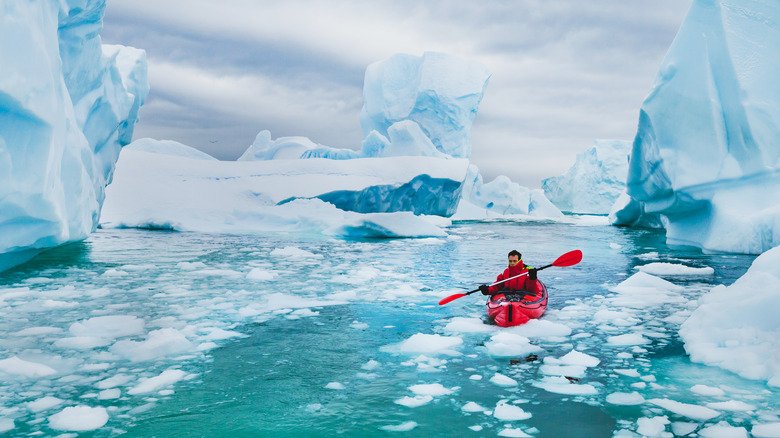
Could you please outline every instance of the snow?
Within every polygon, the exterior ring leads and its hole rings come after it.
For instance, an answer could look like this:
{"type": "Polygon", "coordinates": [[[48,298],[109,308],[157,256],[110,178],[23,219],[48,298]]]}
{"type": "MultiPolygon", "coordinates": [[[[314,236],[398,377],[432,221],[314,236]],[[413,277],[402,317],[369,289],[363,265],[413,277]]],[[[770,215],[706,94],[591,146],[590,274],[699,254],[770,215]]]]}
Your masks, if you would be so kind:
{"type": "Polygon", "coordinates": [[[619,140],[598,140],[587,150],[577,155],[575,164],[562,176],[547,178],[542,181],[542,187],[547,198],[557,207],[564,211],[576,213],[591,214],[608,214],[617,199],[625,190],[625,184],[628,167],[628,157],[631,147],[631,142],[619,140]]]}
{"type": "Polygon", "coordinates": [[[0,238],[0,271],[28,260],[43,249],[84,238],[96,227],[106,185],[110,180],[121,147],[130,143],[139,108],[148,93],[145,53],[140,50],[119,46],[101,46],[100,32],[105,1],[96,1],[81,5],[76,2],[43,1],[6,3],[0,21],[0,54],[3,71],[0,81],[0,182],[0,222],[4,226],[0,238]]]}
{"type": "Polygon", "coordinates": [[[699,300],[699,305],[681,326],[679,332],[686,350],[692,361],[720,367],[738,374],[745,378],[765,381],[771,386],[780,387],[780,323],[774,310],[780,308],[780,247],[776,247],[756,258],[747,272],[730,286],[718,285],[699,300]]]}
{"type": "MultiPolygon", "coordinates": [[[[708,250],[760,254],[780,244],[780,145],[776,140],[780,135],[780,89],[775,81],[780,61],[767,53],[780,42],[780,26],[771,18],[780,15],[780,3],[769,1],[719,1],[695,1],[660,67],[652,89],[640,108],[639,125],[633,145],[627,178],[627,191],[635,213],[643,212],[662,216],[668,243],[694,245],[708,250]]],[[[628,225],[637,215],[626,214],[618,222],[628,225]]]]}
{"type": "Polygon", "coordinates": [[[73,431],[77,432],[94,430],[100,428],[106,424],[109,418],[106,408],[102,407],[92,407],[81,405],[64,408],[61,412],[48,417],[49,427],[56,430],[73,431]]]}

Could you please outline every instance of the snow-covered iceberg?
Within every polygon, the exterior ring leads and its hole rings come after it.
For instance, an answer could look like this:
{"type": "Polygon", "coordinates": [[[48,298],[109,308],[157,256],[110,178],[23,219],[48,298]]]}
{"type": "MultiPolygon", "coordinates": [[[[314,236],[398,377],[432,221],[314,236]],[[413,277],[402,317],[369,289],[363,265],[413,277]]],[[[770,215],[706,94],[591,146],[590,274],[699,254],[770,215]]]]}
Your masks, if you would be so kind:
{"type": "Polygon", "coordinates": [[[652,90],[642,106],[628,170],[627,190],[632,202],[625,202],[624,211],[615,215],[617,225],[629,224],[637,219],[626,211],[661,215],[669,243],[689,244],[712,250],[758,254],[780,244],[780,141],[780,87],[777,80],[780,60],[776,53],[780,43],[780,3],[766,0],[695,0],[661,67],[652,90]]]}
{"type": "Polygon", "coordinates": [[[560,176],[547,178],[542,181],[542,187],[547,198],[555,205],[562,210],[574,213],[591,214],[608,214],[618,198],[625,190],[625,184],[628,166],[628,158],[631,147],[631,142],[620,140],[597,140],[589,149],[577,155],[575,163],[564,175],[560,176]]]}
{"type": "Polygon", "coordinates": [[[0,270],[24,262],[45,248],[85,238],[97,225],[105,187],[110,180],[121,147],[130,142],[140,106],[148,93],[145,52],[123,46],[102,46],[100,37],[105,1],[11,1],[4,1],[0,22],[0,174],[0,270]]]}
{"type": "Polygon", "coordinates": [[[681,326],[680,334],[685,344],[685,348],[693,361],[721,367],[746,378],[766,381],[771,386],[780,387],[780,325],[776,313],[780,305],[780,247],[776,247],[760,255],[745,274],[730,286],[717,286],[699,300],[699,306],[681,326]]]}
{"type": "Polygon", "coordinates": [[[379,237],[418,237],[447,235],[438,225],[449,225],[445,218],[430,218],[425,215],[450,216],[455,212],[469,164],[465,159],[418,157],[370,158],[347,160],[312,159],[304,160],[217,161],[184,145],[142,138],[123,150],[103,207],[101,227],[131,227],[213,232],[255,232],[306,231],[338,236],[379,237]]]}

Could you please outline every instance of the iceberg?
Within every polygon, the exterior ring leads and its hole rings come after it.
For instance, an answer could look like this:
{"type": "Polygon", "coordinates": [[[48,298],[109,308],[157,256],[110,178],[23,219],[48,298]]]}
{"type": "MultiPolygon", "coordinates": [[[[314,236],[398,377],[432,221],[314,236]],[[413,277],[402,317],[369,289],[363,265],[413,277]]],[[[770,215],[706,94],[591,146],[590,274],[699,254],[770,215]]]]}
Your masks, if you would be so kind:
{"type": "Polygon", "coordinates": [[[547,178],[542,181],[542,187],[547,198],[556,206],[564,211],[583,214],[608,214],[617,200],[626,188],[625,184],[628,167],[628,158],[631,147],[631,142],[620,140],[597,140],[589,149],[577,155],[575,163],[563,176],[547,178]]]}
{"type": "Polygon", "coordinates": [[[418,237],[447,235],[439,226],[450,221],[425,217],[425,215],[449,216],[454,213],[460,198],[460,189],[469,165],[466,159],[419,157],[369,158],[346,160],[313,159],[301,160],[218,161],[199,156],[197,151],[184,145],[142,138],[125,148],[117,164],[112,184],[108,187],[100,224],[103,228],[120,228],[127,227],[212,232],[251,232],[306,231],[338,236],[383,237],[418,237]]]}
{"type": "Polygon", "coordinates": [[[699,306],[682,325],[679,332],[686,350],[692,361],[726,369],[746,378],[764,381],[770,386],[780,387],[780,326],[775,311],[780,307],[780,247],[776,247],[757,257],[747,272],[730,286],[719,285],[699,299],[699,306]]]}
{"type": "Polygon", "coordinates": [[[0,61],[4,69],[0,79],[0,230],[0,271],[21,263],[47,248],[85,238],[97,226],[106,186],[110,181],[121,147],[130,142],[140,107],[148,92],[145,52],[131,47],[101,45],[100,33],[105,2],[45,1],[33,2],[12,0],[3,3],[3,12],[0,16],[0,61]]]}
{"type": "MultiPolygon", "coordinates": [[[[392,140],[392,136],[402,137],[391,143],[401,149],[408,149],[414,137],[422,133],[439,152],[453,157],[468,158],[471,153],[471,128],[490,76],[489,70],[479,63],[464,61],[454,56],[441,53],[427,52],[420,57],[404,54],[397,54],[385,60],[369,65],[366,71],[364,83],[364,104],[360,118],[363,134],[367,139],[372,131],[392,140]]],[[[429,149],[426,143],[421,149],[429,149]]]]}
{"type": "Polygon", "coordinates": [[[780,244],[780,136],[780,87],[776,81],[780,60],[775,54],[780,42],[780,3],[760,0],[695,0],[661,66],[652,89],[641,108],[637,133],[633,144],[627,178],[627,192],[631,199],[614,212],[613,218],[616,225],[629,225],[637,220],[639,214],[656,215],[664,222],[668,243],[694,245],[708,250],[754,254],[759,254],[780,244]]]}

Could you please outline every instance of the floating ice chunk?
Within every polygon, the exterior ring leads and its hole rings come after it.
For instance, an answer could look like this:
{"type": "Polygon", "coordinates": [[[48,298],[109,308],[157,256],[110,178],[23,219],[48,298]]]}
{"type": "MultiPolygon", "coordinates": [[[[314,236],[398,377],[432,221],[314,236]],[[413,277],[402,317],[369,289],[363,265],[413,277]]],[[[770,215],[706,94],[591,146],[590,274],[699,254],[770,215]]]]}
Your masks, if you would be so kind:
{"type": "Polygon", "coordinates": [[[367,323],[366,323],[358,321],[353,321],[349,326],[357,330],[364,330],[370,327],[369,326],[367,323]]]}
{"type": "Polygon", "coordinates": [[[549,392],[568,395],[592,395],[598,393],[597,389],[593,386],[589,384],[576,384],[563,377],[545,377],[540,381],[533,382],[533,385],[549,392]]]}
{"type": "Polygon", "coordinates": [[[283,248],[277,248],[271,251],[270,255],[276,257],[281,257],[298,259],[302,260],[321,259],[324,257],[320,254],[315,254],[309,251],[294,247],[287,246],[283,248]]]}
{"type": "Polygon", "coordinates": [[[539,370],[542,374],[556,376],[570,377],[579,378],[584,376],[587,368],[585,366],[573,365],[549,365],[545,364],[540,367],[539,370]]]}
{"type": "Polygon", "coordinates": [[[31,378],[36,378],[49,376],[57,373],[56,370],[46,365],[34,362],[23,360],[16,356],[11,357],[6,359],[0,360],[0,372],[13,375],[31,378]]]}
{"type": "Polygon", "coordinates": [[[120,389],[116,388],[108,389],[103,390],[98,393],[98,400],[114,400],[120,398],[121,394],[120,389]]]}
{"type": "Polygon", "coordinates": [[[338,382],[329,382],[325,387],[326,389],[339,390],[343,390],[346,388],[345,387],[342,383],[338,382]]]}
{"type": "Polygon", "coordinates": [[[732,400],[731,401],[717,402],[708,403],[706,406],[713,409],[727,411],[752,411],[756,409],[756,406],[740,401],[732,400]]]}
{"type": "Polygon", "coordinates": [[[400,399],[395,400],[394,403],[404,406],[408,407],[413,408],[425,405],[429,403],[433,400],[433,396],[429,395],[417,395],[413,397],[406,396],[400,399]]]}
{"type": "Polygon", "coordinates": [[[203,339],[211,341],[228,339],[233,338],[245,338],[249,336],[239,332],[234,331],[230,331],[219,328],[212,327],[206,329],[209,333],[201,338],[203,339]]]}
{"type": "Polygon", "coordinates": [[[253,268],[246,276],[247,280],[260,281],[266,281],[273,280],[277,277],[277,273],[272,271],[268,271],[260,268],[253,268]]]}
{"type": "Polygon", "coordinates": [[[780,438],[780,422],[773,422],[775,423],[754,424],[751,430],[751,433],[754,438],[780,438]]]}
{"type": "Polygon", "coordinates": [[[640,377],[640,373],[635,369],[614,369],[613,371],[618,374],[630,377],[638,378],[640,377]]]}
{"type": "Polygon", "coordinates": [[[705,427],[698,432],[700,437],[705,438],[748,438],[747,430],[743,427],[738,427],[732,426],[724,421],[722,421],[717,424],[705,427]]]}
{"type": "Polygon", "coordinates": [[[593,319],[596,321],[610,321],[614,320],[621,319],[627,320],[633,316],[632,314],[624,311],[618,311],[606,309],[601,309],[594,314],[593,319]]]}
{"type": "Polygon", "coordinates": [[[149,333],[146,340],[141,342],[129,340],[118,341],[109,347],[109,351],[131,361],[136,362],[151,360],[163,357],[181,354],[186,352],[190,352],[194,350],[193,344],[178,330],[171,328],[164,328],[153,331],[149,333]]]}
{"type": "Polygon", "coordinates": [[[404,432],[412,430],[418,426],[418,423],[413,421],[409,421],[396,425],[388,425],[380,427],[381,431],[382,430],[393,432],[404,432]]]}
{"type": "Polygon", "coordinates": [[[129,382],[133,379],[133,376],[125,374],[118,374],[116,375],[97,382],[95,386],[99,389],[108,389],[123,385],[129,382]]]}
{"type": "Polygon", "coordinates": [[[185,379],[188,375],[187,373],[181,370],[173,369],[169,369],[157,376],[150,378],[142,379],[142,381],[134,387],[128,390],[128,394],[133,395],[144,394],[156,391],[174,384],[181,380],[185,379]]]}
{"type": "Polygon", "coordinates": [[[565,324],[541,319],[532,319],[522,325],[505,329],[509,332],[530,338],[566,337],[571,335],[572,329],[565,324]]]}
{"type": "Polygon", "coordinates": [[[670,422],[666,416],[658,416],[650,418],[639,418],[637,421],[638,427],[636,432],[645,437],[660,437],[665,431],[666,425],[670,423],[670,422]]]}
{"type": "Polygon", "coordinates": [[[71,325],[69,330],[74,336],[81,337],[98,337],[106,339],[115,339],[121,337],[136,335],[142,333],[145,325],[143,320],[131,315],[108,315],[95,317],[77,322],[71,325]]]}
{"type": "Polygon", "coordinates": [[[3,433],[14,429],[15,428],[15,424],[13,419],[0,417],[0,433],[3,433]]]}
{"type": "Polygon", "coordinates": [[[618,405],[626,406],[639,405],[644,403],[645,399],[637,392],[625,393],[617,392],[615,393],[609,394],[606,398],[607,403],[618,405]]]}
{"type": "Polygon", "coordinates": [[[660,262],[657,262],[635,267],[634,269],[653,275],[664,276],[689,276],[714,275],[714,269],[710,267],[698,268],[686,266],[687,265],[660,262]]]}
{"type": "Polygon", "coordinates": [[[528,419],[532,417],[532,414],[528,413],[518,406],[509,404],[507,400],[500,400],[493,411],[493,416],[501,421],[519,421],[528,419]]]}
{"type": "Polygon", "coordinates": [[[428,395],[433,397],[452,394],[454,391],[453,389],[449,389],[445,387],[439,383],[434,383],[432,384],[420,384],[409,387],[411,391],[418,395],[428,395]]]}
{"type": "Polygon", "coordinates": [[[502,331],[491,337],[490,341],[485,343],[488,352],[493,358],[522,356],[541,351],[540,347],[531,344],[529,338],[506,331],[502,331]]]}
{"type": "Polygon", "coordinates": [[[457,355],[461,353],[454,350],[463,344],[463,338],[451,336],[444,336],[436,334],[427,334],[417,333],[404,341],[400,344],[399,348],[402,353],[413,354],[438,354],[457,355]]]}
{"type": "Polygon", "coordinates": [[[648,344],[651,342],[641,334],[637,333],[626,333],[626,334],[607,337],[607,344],[615,346],[626,346],[643,345],[648,344]]]}
{"type": "Polygon", "coordinates": [[[702,384],[698,384],[691,387],[690,390],[695,393],[700,395],[711,396],[722,396],[726,394],[722,389],[714,387],[707,386],[702,384]]]}
{"type": "Polygon", "coordinates": [[[528,438],[533,437],[526,433],[521,429],[517,428],[507,428],[502,430],[497,435],[502,437],[519,438],[528,438]]]}
{"type": "Polygon", "coordinates": [[[515,380],[505,375],[496,372],[492,378],[489,381],[494,384],[501,387],[507,387],[518,386],[518,382],[515,380]]]}
{"type": "Polygon", "coordinates": [[[52,408],[58,406],[63,403],[63,400],[55,397],[47,396],[28,403],[27,402],[27,407],[30,411],[35,413],[47,410],[52,408]]]}
{"type": "Polygon", "coordinates": [[[586,367],[593,367],[597,366],[601,361],[597,358],[589,355],[575,350],[573,350],[568,353],[559,359],[559,363],[566,365],[574,365],[586,367]]]}
{"type": "Polygon", "coordinates": [[[488,410],[475,402],[468,402],[468,403],[461,407],[461,410],[465,412],[484,412],[488,410]]]}
{"type": "Polygon", "coordinates": [[[472,375],[468,378],[471,380],[478,381],[483,379],[483,377],[482,375],[474,374],[476,375],[472,375]]]}
{"type": "Polygon", "coordinates": [[[486,324],[479,318],[455,317],[443,329],[448,332],[461,333],[489,333],[499,330],[497,326],[486,324]]]}
{"type": "Polygon", "coordinates": [[[705,421],[717,417],[720,413],[712,409],[702,406],[687,404],[668,399],[651,399],[647,402],[653,404],[679,415],[696,420],[705,421]]]}
{"type": "Polygon", "coordinates": [[[102,407],[92,407],[80,405],[79,406],[67,407],[58,413],[48,417],[49,423],[49,427],[56,430],[73,431],[88,431],[97,429],[105,425],[109,418],[107,410],[102,407]]]}
{"type": "Polygon", "coordinates": [[[11,334],[15,336],[39,336],[53,334],[62,332],[62,329],[55,327],[50,327],[43,326],[39,327],[32,327],[25,329],[19,331],[11,334]]]}
{"type": "Polygon", "coordinates": [[[474,426],[469,426],[468,428],[473,431],[478,432],[483,430],[483,426],[479,425],[472,425],[474,426]]]}
{"type": "Polygon", "coordinates": [[[688,302],[685,298],[679,295],[685,289],[658,277],[642,272],[638,272],[616,286],[610,288],[611,292],[615,292],[619,295],[610,298],[609,300],[613,306],[636,308],[643,308],[651,306],[667,305],[688,302]]]}
{"type": "Polygon", "coordinates": [[[80,350],[88,350],[109,345],[112,341],[111,339],[89,336],[79,336],[75,337],[68,337],[59,339],[54,342],[54,345],[60,348],[80,350]]]}
{"type": "Polygon", "coordinates": [[[698,428],[699,424],[698,423],[684,422],[672,422],[671,425],[672,431],[675,436],[686,436],[688,435],[698,428]]]}
{"type": "Polygon", "coordinates": [[[361,366],[361,369],[368,371],[374,370],[380,367],[382,365],[377,361],[372,359],[367,362],[361,366]]]}

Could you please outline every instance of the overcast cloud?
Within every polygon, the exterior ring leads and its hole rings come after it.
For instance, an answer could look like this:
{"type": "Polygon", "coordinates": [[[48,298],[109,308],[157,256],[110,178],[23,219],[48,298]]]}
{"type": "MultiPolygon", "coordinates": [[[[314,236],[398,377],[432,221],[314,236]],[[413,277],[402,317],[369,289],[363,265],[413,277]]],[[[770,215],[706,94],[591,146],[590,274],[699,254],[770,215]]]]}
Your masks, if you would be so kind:
{"type": "Polygon", "coordinates": [[[689,8],[692,0],[602,0],[430,1],[367,1],[109,0],[101,33],[104,43],[134,46],[147,51],[151,90],[133,138],[175,139],[222,159],[235,159],[252,143],[259,130],[268,129],[274,137],[301,135],[328,146],[359,149],[362,138],[359,116],[362,105],[363,74],[368,65],[397,53],[420,55],[426,51],[440,51],[483,63],[493,72],[472,131],[472,160],[488,180],[502,173],[522,185],[535,188],[543,178],[563,174],[595,139],[634,139],[640,105],[650,89],[659,66],[689,8]]]}

